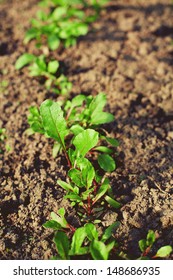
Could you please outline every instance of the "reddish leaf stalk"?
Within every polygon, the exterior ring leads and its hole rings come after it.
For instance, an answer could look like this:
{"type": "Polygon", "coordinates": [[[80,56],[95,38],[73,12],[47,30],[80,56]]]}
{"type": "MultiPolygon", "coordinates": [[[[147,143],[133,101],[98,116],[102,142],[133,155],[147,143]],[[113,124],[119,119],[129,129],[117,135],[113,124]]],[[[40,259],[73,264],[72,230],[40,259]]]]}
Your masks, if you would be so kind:
{"type": "Polygon", "coordinates": [[[94,190],[94,195],[96,195],[98,187],[98,185],[95,179],[94,181],[93,179],[93,183],[95,187],[94,190]]]}
{"type": "Polygon", "coordinates": [[[63,148],[66,159],[69,167],[71,170],[72,167],[69,157],[66,151],[67,150],[63,148]]]}
{"type": "Polygon", "coordinates": [[[89,216],[91,215],[91,201],[90,194],[87,199],[88,203],[87,207],[87,211],[89,216]]]}
{"type": "Polygon", "coordinates": [[[77,229],[72,226],[72,225],[68,224],[70,230],[73,234],[76,230],[77,229]]]}
{"type": "Polygon", "coordinates": [[[142,256],[145,256],[143,257],[147,256],[151,249],[151,246],[150,246],[147,248],[146,249],[143,253],[142,256]]]}

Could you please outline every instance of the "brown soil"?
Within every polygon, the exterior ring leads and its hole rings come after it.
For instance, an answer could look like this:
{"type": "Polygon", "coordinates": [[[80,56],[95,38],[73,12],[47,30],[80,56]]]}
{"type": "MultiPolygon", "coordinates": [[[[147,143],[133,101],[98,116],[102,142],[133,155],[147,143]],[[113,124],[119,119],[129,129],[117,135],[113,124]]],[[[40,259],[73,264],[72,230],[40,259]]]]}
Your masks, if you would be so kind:
{"type": "MultiPolygon", "coordinates": [[[[64,66],[66,74],[74,84],[72,92],[73,96],[80,93],[93,94],[103,91],[107,93],[108,103],[108,109],[115,115],[116,121],[107,128],[120,141],[119,154],[117,161],[117,169],[110,177],[116,199],[124,204],[118,214],[109,210],[104,219],[104,225],[109,225],[117,219],[122,223],[115,235],[122,250],[135,258],[139,256],[138,241],[146,236],[147,230],[152,229],[156,232],[158,237],[155,250],[164,245],[173,245],[173,73],[173,23],[172,19],[173,7],[169,0],[117,0],[110,3],[97,21],[88,35],[80,39],[75,47],[52,53],[52,57],[57,57],[64,66]]],[[[11,148],[10,152],[5,151],[0,156],[1,177],[0,182],[1,209],[0,220],[0,259],[47,259],[55,253],[52,236],[48,230],[43,229],[42,225],[50,216],[51,211],[56,211],[64,205],[68,211],[72,211],[67,203],[63,199],[64,192],[56,185],[57,178],[65,178],[66,170],[64,157],[53,159],[51,154],[52,142],[39,135],[27,136],[25,131],[28,127],[27,120],[28,108],[32,105],[40,105],[42,101],[48,98],[56,100],[57,96],[51,93],[47,93],[37,80],[29,77],[27,68],[17,72],[13,66],[17,58],[24,52],[35,52],[34,43],[24,46],[22,42],[29,23],[30,18],[34,16],[37,9],[36,1],[5,0],[0,3],[0,59],[1,63],[0,78],[9,82],[8,87],[0,92],[0,127],[6,127],[8,138],[6,142],[11,148]]]]}

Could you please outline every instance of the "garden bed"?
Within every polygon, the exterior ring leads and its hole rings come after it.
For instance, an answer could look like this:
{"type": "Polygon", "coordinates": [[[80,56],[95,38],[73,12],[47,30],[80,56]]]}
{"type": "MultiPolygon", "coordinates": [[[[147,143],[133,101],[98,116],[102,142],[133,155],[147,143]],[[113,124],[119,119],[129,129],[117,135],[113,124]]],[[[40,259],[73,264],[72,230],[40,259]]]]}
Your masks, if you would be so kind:
{"type": "MultiPolygon", "coordinates": [[[[109,175],[111,183],[116,200],[124,205],[117,212],[109,208],[103,217],[103,226],[111,225],[117,219],[121,224],[114,235],[122,251],[136,259],[140,254],[138,240],[145,238],[149,229],[154,230],[158,238],[155,249],[165,245],[173,245],[173,70],[173,24],[172,19],[173,7],[168,0],[152,0],[148,1],[126,0],[124,1],[111,1],[101,13],[100,18],[93,24],[90,32],[85,36],[80,38],[76,46],[70,48],[52,52],[53,57],[59,60],[73,86],[70,96],[75,96],[81,93],[96,95],[100,92],[106,92],[108,103],[107,108],[115,117],[115,122],[105,125],[112,136],[119,140],[118,155],[116,160],[117,169],[109,175]]],[[[35,105],[39,106],[46,99],[59,100],[63,97],[46,91],[36,78],[29,78],[27,67],[17,72],[14,66],[17,58],[24,52],[36,53],[34,43],[23,45],[24,34],[28,27],[30,18],[34,16],[37,9],[37,1],[30,1],[4,0],[0,5],[1,30],[0,35],[0,77],[1,81],[0,92],[0,127],[5,127],[7,136],[6,144],[10,146],[10,151],[5,150],[2,142],[1,145],[4,151],[0,155],[0,161],[1,175],[0,180],[1,196],[0,207],[1,211],[0,218],[0,259],[49,259],[56,251],[52,239],[51,232],[43,228],[42,224],[50,218],[50,212],[55,211],[64,206],[68,214],[68,219],[78,227],[81,223],[76,219],[75,212],[67,201],[63,199],[64,192],[56,183],[57,179],[65,180],[67,168],[65,159],[62,155],[53,160],[52,153],[52,141],[37,134],[27,136],[26,131],[28,127],[27,118],[29,107],[35,105]],[[7,86],[2,87],[2,81],[8,81],[7,86]]]]}

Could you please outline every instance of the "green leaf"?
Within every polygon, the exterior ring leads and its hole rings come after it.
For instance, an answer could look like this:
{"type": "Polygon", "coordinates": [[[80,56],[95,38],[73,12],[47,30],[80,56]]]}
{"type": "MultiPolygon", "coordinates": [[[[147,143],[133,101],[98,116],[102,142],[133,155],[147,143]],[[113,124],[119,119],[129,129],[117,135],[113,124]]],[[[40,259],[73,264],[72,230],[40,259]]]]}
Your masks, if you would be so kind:
{"type": "Polygon", "coordinates": [[[73,143],[76,148],[76,149],[79,153],[81,155],[84,157],[89,150],[96,146],[98,142],[98,139],[99,133],[92,129],[87,129],[80,133],[74,138],[73,143]]]}
{"type": "Polygon", "coordinates": [[[70,130],[75,136],[79,134],[80,132],[84,131],[84,128],[81,126],[77,124],[72,126],[71,126],[70,130]]]}
{"type": "Polygon", "coordinates": [[[65,7],[57,7],[53,12],[51,15],[51,19],[55,20],[53,21],[58,21],[60,19],[65,15],[66,15],[67,11],[67,8],[65,7]]]}
{"type": "Polygon", "coordinates": [[[143,239],[139,241],[138,244],[141,251],[142,252],[144,252],[147,248],[146,240],[144,239],[143,239]]]}
{"type": "Polygon", "coordinates": [[[35,62],[31,65],[30,66],[29,68],[30,72],[30,76],[42,76],[43,74],[43,77],[45,73],[43,73],[47,70],[47,66],[45,61],[45,57],[42,55],[38,57],[35,57],[37,58],[33,61],[35,62]]]}
{"type": "Polygon", "coordinates": [[[48,45],[50,49],[50,50],[54,51],[55,50],[59,47],[60,43],[60,41],[57,35],[53,34],[52,34],[50,35],[49,35],[47,39],[48,45]]]}
{"type": "Polygon", "coordinates": [[[88,251],[88,247],[81,247],[87,235],[86,230],[86,228],[84,227],[80,227],[82,228],[78,228],[75,232],[72,239],[71,249],[69,254],[72,255],[79,255],[86,254],[88,251]]]}
{"type": "Polygon", "coordinates": [[[51,22],[50,24],[46,23],[46,24],[41,26],[41,32],[42,36],[44,34],[49,37],[49,36],[53,35],[57,35],[57,34],[59,31],[59,29],[57,25],[56,24],[56,23],[51,22]]]}
{"type": "Polygon", "coordinates": [[[90,251],[92,256],[94,260],[107,260],[109,254],[105,244],[102,242],[95,239],[93,240],[92,241],[90,245],[90,251]]]}
{"type": "Polygon", "coordinates": [[[41,122],[38,120],[34,120],[33,122],[29,122],[31,129],[35,132],[37,132],[41,134],[45,134],[45,132],[41,122]]]}
{"type": "Polygon", "coordinates": [[[29,68],[30,71],[29,74],[31,77],[42,76],[43,72],[43,70],[39,67],[37,63],[33,63],[29,68]]]}
{"type": "Polygon", "coordinates": [[[113,150],[104,146],[99,146],[94,149],[94,150],[102,152],[107,154],[111,154],[113,151],[113,150]]]}
{"type": "MultiPolygon", "coordinates": [[[[83,201],[88,199],[89,195],[92,194],[93,190],[94,192],[94,188],[90,188],[85,191],[81,193],[81,196],[83,201]]],[[[92,209],[95,210],[95,209],[96,208],[92,209]]]]}
{"type": "Polygon", "coordinates": [[[103,234],[101,240],[103,242],[107,241],[112,235],[117,228],[119,227],[120,223],[121,222],[115,222],[107,228],[103,234]]]}
{"type": "Polygon", "coordinates": [[[29,64],[34,61],[36,57],[35,56],[35,55],[27,53],[26,53],[22,55],[17,59],[17,60],[15,64],[15,68],[18,70],[29,64]]]}
{"type": "Polygon", "coordinates": [[[90,241],[92,241],[94,239],[98,240],[98,233],[96,228],[95,225],[94,225],[90,223],[89,223],[85,225],[87,236],[90,241]]]}
{"type": "Polygon", "coordinates": [[[115,118],[114,117],[111,113],[103,112],[102,113],[94,114],[96,115],[92,116],[91,121],[90,120],[91,124],[96,125],[107,123],[113,122],[115,118]]]}
{"type": "Polygon", "coordinates": [[[103,109],[106,104],[106,95],[104,93],[100,93],[94,98],[90,104],[89,109],[91,118],[90,121],[91,124],[99,125],[100,124],[112,122],[114,120],[114,116],[112,114],[105,112],[103,112],[103,109]]]}
{"type": "Polygon", "coordinates": [[[109,205],[110,205],[116,209],[120,208],[121,206],[121,204],[110,197],[108,196],[106,196],[105,199],[109,205]]]}
{"type": "Polygon", "coordinates": [[[69,192],[70,191],[74,192],[72,191],[74,191],[73,187],[69,184],[63,181],[59,180],[57,180],[57,183],[64,189],[69,192]]]}
{"type": "Polygon", "coordinates": [[[40,134],[44,134],[45,133],[41,117],[40,116],[39,109],[38,111],[37,107],[33,106],[29,108],[30,113],[28,117],[28,123],[29,123],[32,130],[32,131],[42,133],[40,134]]]}
{"type": "Polygon", "coordinates": [[[62,226],[60,227],[67,228],[68,228],[68,224],[64,216],[65,215],[65,211],[64,208],[60,208],[58,212],[58,216],[56,213],[52,212],[51,211],[51,216],[52,220],[53,220],[60,224],[62,226]]]}
{"type": "Polygon", "coordinates": [[[61,226],[57,221],[51,220],[46,222],[43,224],[44,229],[45,228],[49,228],[55,230],[59,230],[63,228],[61,226]]]}
{"type": "Polygon", "coordinates": [[[106,95],[104,93],[100,93],[95,97],[94,97],[90,104],[89,108],[90,112],[93,117],[98,113],[102,112],[103,109],[106,104],[106,95]]]}
{"type": "Polygon", "coordinates": [[[84,158],[78,158],[76,161],[77,166],[80,168],[81,172],[81,176],[84,187],[85,185],[88,189],[92,184],[93,180],[95,176],[95,171],[91,163],[88,159],[84,158]]]}
{"type": "Polygon", "coordinates": [[[63,116],[63,112],[61,108],[58,103],[54,102],[50,100],[46,100],[41,104],[40,111],[41,116],[43,121],[43,125],[45,130],[50,137],[54,139],[61,144],[61,145],[65,150],[65,146],[64,141],[65,137],[68,133],[67,129],[66,122],[63,116]]]}
{"type": "Polygon", "coordinates": [[[71,102],[73,108],[74,107],[78,107],[82,106],[83,103],[86,99],[87,98],[83,95],[77,95],[77,96],[73,98],[71,102]]]}
{"type": "Polygon", "coordinates": [[[76,159],[76,152],[71,148],[68,149],[68,154],[70,161],[72,165],[73,166],[76,159]]]}
{"type": "Polygon", "coordinates": [[[66,48],[70,48],[68,47],[72,46],[76,45],[77,40],[74,38],[71,37],[67,38],[64,42],[65,49],[66,48]]]}
{"type": "Polygon", "coordinates": [[[24,40],[24,44],[26,44],[31,40],[35,38],[37,38],[37,37],[39,34],[39,30],[37,28],[33,27],[31,28],[26,32],[24,40]]]}
{"type": "Polygon", "coordinates": [[[72,181],[74,183],[79,187],[85,186],[84,185],[82,181],[82,177],[81,179],[82,176],[81,171],[77,169],[73,168],[74,169],[70,169],[68,172],[68,175],[72,181]]]}
{"type": "Polygon", "coordinates": [[[31,112],[32,117],[39,117],[40,116],[38,108],[35,106],[31,106],[29,109],[30,114],[31,112]]]}
{"type": "Polygon", "coordinates": [[[113,249],[115,244],[115,240],[112,240],[111,242],[106,245],[106,246],[108,253],[113,249]]]}
{"type": "Polygon", "coordinates": [[[40,10],[39,9],[37,13],[37,17],[40,21],[44,21],[47,20],[47,15],[44,11],[40,10]]]}
{"type": "Polygon", "coordinates": [[[83,201],[82,200],[82,199],[79,195],[75,194],[68,194],[67,196],[66,194],[64,198],[69,199],[72,201],[79,202],[83,201]]]}
{"type": "Polygon", "coordinates": [[[61,257],[64,260],[68,260],[69,258],[69,254],[68,256],[69,251],[70,243],[69,245],[69,240],[67,236],[64,232],[57,232],[55,235],[54,239],[53,240],[56,245],[58,252],[58,253],[61,257]]]}
{"type": "Polygon", "coordinates": [[[65,215],[65,209],[64,208],[60,208],[58,211],[58,214],[62,217],[66,216],[65,215]]]}
{"type": "Polygon", "coordinates": [[[86,14],[82,11],[74,8],[72,8],[68,10],[68,16],[71,17],[76,17],[82,20],[84,19],[85,15],[86,14]]]}
{"type": "Polygon", "coordinates": [[[55,142],[53,146],[52,153],[53,158],[56,158],[61,149],[61,145],[57,142],[55,142]]]}
{"type": "Polygon", "coordinates": [[[77,37],[82,35],[86,35],[88,32],[88,25],[84,23],[76,23],[73,27],[73,33],[72,31],[73,36],[77,37]]]}
{"type": "Polygon", "coordinates": [[[106,178],[103,183],[100,187],[94,199],[93,204],[94,204],[103,196],[104,196],[107,191],[110,187],[109,182],[106,178]]]}
{"type": "Polygon", "coordinates": [[[115,162],[111,156],[107,154],[101,154],[99,155],[98,156],[98,162],[100,166],[104,171],[111,172],[115,170],[116,166],[115,162]]]}
{"type": "Polygon", "coordinates": [[[160,257],[161,258],[169,256],[170,254],[173,250],[171,246],[167,245],[168,246],[164,246],[160,248],[157,252],[155,257],[160,257]]]}
{"type": "Polygon", "coordinates": [[[55,60],[54,61],[50,61],[48,64],[48,68],[47,68],[49,73],[55,74],[57,71],[59,66],[59,62],[55,60]]]}
{"type": "Polygon", "coordinates": [[[155,239],[155,234],[153,230],[149,230],[147,235],[146,242],[147,246],[151,246],[154,244],[156,237],[155,239]]]}
{"type": "Polygon", "coordinates": [[[59,33],[59,37],[62,39],[66,39],[71,36],[71,34],[70,30],[66,28],[67,29],[63,28],[65,29],[62,28],[59,33]]]}
{"type": "Polygon", "coordinates": [[[104,139],[114,147],[118,147],[119,145],[119,141],[116,139],[108,137],[104,137],[104,139]]]}
{"type": "Polygon", "coordinates": [[[40,55],[40,56],[36,58],[35,63],[32,65],[35,65],[35,68],[37,66],[40,70],[41,71],[46,71],[47,69],[46,61],[45,60],[45,56],[44,55],[40,55]]]}

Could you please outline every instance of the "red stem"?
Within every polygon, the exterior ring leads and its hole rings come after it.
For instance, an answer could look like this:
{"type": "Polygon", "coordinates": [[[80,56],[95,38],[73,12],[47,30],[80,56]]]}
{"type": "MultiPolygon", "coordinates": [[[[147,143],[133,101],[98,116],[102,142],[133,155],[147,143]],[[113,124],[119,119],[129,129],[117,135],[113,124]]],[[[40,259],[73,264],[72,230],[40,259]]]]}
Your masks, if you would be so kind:
{"type": "Polygon", "coordinates": [[[146,249],[143,253],[142,256],[147,256],[151,249],[151,246],[150,246],[147,248],[146,249]]]}
{"type": "Polygon", "coordinates": [[[91,213],[91,203],[90,194],[87,199],[88,201],[88,208],[87,206],[88,210],[88,214],[90,217],[91,213]]]}
{"type": "Polygon", "coordinates": [[[71,170],[72,166],[67,153],[65,150],[65,156],[67,160],[68,165],[71,170]]]}
{"type": "Polygon", "coordinates": [[[96,181],[97,180],[93,180],[93,183],[95,187],[94,190],[94,194],[95,196],[98,188],[98,185],[96,181]]]}
{"type": "Polygon", "coordinates": [[[73,225],[68,224],[69,228],[73,234],[76,230],[77,229],[72,226],[73,225]]]}

